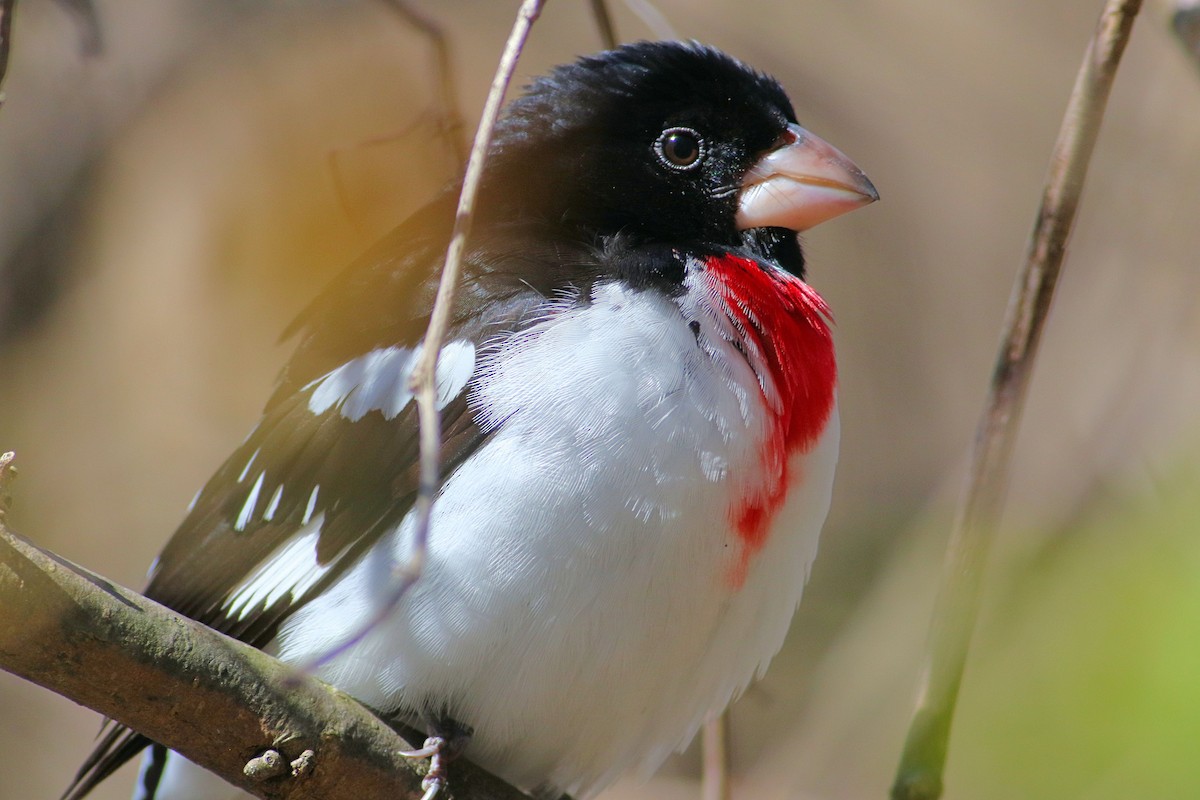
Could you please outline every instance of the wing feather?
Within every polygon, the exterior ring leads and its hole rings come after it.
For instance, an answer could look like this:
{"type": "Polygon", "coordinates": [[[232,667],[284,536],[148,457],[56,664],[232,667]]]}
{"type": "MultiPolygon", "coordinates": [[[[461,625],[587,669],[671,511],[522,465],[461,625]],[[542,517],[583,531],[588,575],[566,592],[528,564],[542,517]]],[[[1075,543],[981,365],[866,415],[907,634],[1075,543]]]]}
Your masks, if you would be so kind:
{"type": "MultiPolygon", "coordinates": [[[[358,364],[363,377],[313,401],[322,379],[353,361],[387,350],[373,361],[377,369],[408,370],[428,320],[445,233],[435,205],[432,213],[409,222],[377,251],[339,277],[288,330],[302,335],[259,424],[200,491],[184,520],[155,563],[145,595],[237,639],[261,647],[270,642],[282,621],[324,590],[407,514],[416,498],[418,467],[418,417],[412,400],[401,396],[407,376],[373,374],[365,362],[358,364]]],[[[565,286],[584,296],[582,288],[595,279],[594,270],[581,270],[590,258],[560,242],[545,241],[532,248],[518,230],[499,236],[481,235],[467,264],[448,339],[462,344],[442,350],[438,372],[442,425],[441,475],[445,478],[488,439],[472,415],[470,396],[480,350],[543,320],[548,298],[559,298],[565,286]]],[[[148,738],[112,722],[63,797],[77,800],[152,742],[148,738]]]]}

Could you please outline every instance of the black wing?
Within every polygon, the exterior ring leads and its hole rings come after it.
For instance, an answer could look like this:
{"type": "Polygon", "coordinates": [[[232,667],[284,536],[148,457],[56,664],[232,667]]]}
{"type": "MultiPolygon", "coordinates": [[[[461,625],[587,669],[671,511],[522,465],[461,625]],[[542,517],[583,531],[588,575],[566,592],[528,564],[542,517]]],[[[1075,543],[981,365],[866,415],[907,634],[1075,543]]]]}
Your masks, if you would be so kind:
{"type": "MultiPolygon", "coordinates": [[[[415,500],[418,468],[418,418],[414,402],[401,403],[405,370],[423,334],[434,294],[445,230],[414,230],[411,221],[360,263],[339,277],[288,332],[302,331],[301,341],[257,427],[208,482],[152,569],[146,596],[233,637],[260,647],[272,640],[281,622],[328,587],[385,533],[399,524],[415,500]],[[319,579],[289,573],[288,581],[272,586],[269,578],[255,579],[266,562],[302,537],[319,579]]],[[[441,361],[453,364],[538,320],[546,299],[569,287],[582,288],[594,280],[596,269],[590,253],[523,232],[484,232],[469,255],[447,342],[461,343],[442,352],[441,361]]],[[[470,376],[442,408],[441,473],[444,478],[481,445],[488,435],[476,423],[467,402],[475,372],[472,360],[470,376]]],[[[63,797],[76,800],[152,742],[141,735],[112,724],[63,797]]]]}
{"type": "MultiPolygon", "coordinates": [[[[356,561],[357,557],[402,520],[415,500],[418,452],[417,415],[412,403],[390,421],[378,409],[354,421],[342,416],[338,405],[316,416],[309,409],[312,386],[276,404],[242,446],[238,448],[203,489],[187,517],[153,567],[146,595],[223,633],[260,647],[272,640],[281,622],[317,595],[356,561]],[[270,575],[263,576],[263,565],[307,530],[313,534],[292,557],[311,559],[308,572],[287,571],[274,585],[270,575]]],[[[65,797],[80,798],[151,742],[147,738],[110,722],[94,752],[81,768],[65,797]]],[[[465,388],[443,409],[442,472],[447,475],[486,438],[469,415],[465,388]]]]}

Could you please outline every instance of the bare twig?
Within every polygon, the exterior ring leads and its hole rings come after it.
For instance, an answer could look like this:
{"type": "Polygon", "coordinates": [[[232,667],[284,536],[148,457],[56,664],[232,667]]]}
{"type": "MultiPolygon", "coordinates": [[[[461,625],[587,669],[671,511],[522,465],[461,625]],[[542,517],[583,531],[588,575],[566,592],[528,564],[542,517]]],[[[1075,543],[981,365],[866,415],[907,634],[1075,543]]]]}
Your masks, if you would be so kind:
{"type": "Polygon", "coordinates": [[[462,260],[474,213],[474,206],[488,149],[503,99],[532,26],[540,14],[546,0],[523,0],[492,83],[470,153],[446,258],[428,328],[421,346],[420,355],[411,374],[410,385],[418,407],[420,426],[420,471],[418,495],[414,507],[416,515],[412,550],[407,561],[395,568],[395,585],[378,612],[342,643],[323,654],[305,669],[309,671],[338,657],[390,616],[401,599],[418,579],[423,569],[427,552],[432,505],[439,487],[440,439],[440,414],[436,404],[435,377],[438,357],[447,331],[462,260]]]}
{"type": "Polygon", "coordinates": [[[731,796],[730,789],[729,750],[729,724],[728,711],[706,723],[702,730],[702,800],[729,800],[731,796]]]}
{"type": "Polygon", "coordinates": [[[606,0],[590,0],[590,4],[596,24],[605,48],[610,49],[616,48],[619,42],[606,0]]]}
{"type": "MultiPolygon", "coordinates": [[[[177,751],[235,785],[262,798],[305,800],[333,797],[393,799],[399,796],[419,796],[422,776],[410,760],[397,755],[411,745],[351,697],[310,677],[284,682],[292,670],[259,650],[221,635],[35,546],[0,525],[0,667],[101,713],[177,751]],[[269,750],[279,754],[302,774],[262,766],[269,750]]],[[[455,762],[453,797],[517,800],[525,795],[470,764],[455,762]]]]}
{"type": "Polygon", "coordinates": [[[423,343],[421,356],[411,375],[410,386],[418,403],[421,433],[420,450],[420,486],[416,506],[417,516],[414,551],[401,581],[414,582],[423,565],[433,501],[439,486],[440,415],[436,405],[435,378],[438,358],[447,330],[466,243],[473,220],[475,203],[489,146],[504,97],[533,24],[540,14],[546,0],[523,0],[492,83],[470,153],[447,254],[430,321],[423,343]]]}
{"type": "Polygon", "coordinates": [[[931,800],[941,795],[950,728],[979,604],[982,574],[1008,483],[1011,451],[1040,337],[1060,271],[1086,173],[1115,73],[1141,4],[1140,0],[1108,0],[1084,57],[1054,149],[1041,204],[1024,263],[1014,287],[987,402],[976,435],[968,479],[949,544],[940,591],[932,619],[928,660],[918,708],[912,721],[892,793],[894,800],[931,800]]]}
{"type": "Polygon", "coordinates": [[[419,12],[404,0],[385,0],[386,5],[398,14],[410,25],[430,40],[434,49],[435,71],[437,75],[440,111],[438,118],[442,120],[441,133],[448,141],[459,168],[464,168],[467,155],[465,136],[465,126],[458,97],[448,39],[439,25],[419,12]]]}

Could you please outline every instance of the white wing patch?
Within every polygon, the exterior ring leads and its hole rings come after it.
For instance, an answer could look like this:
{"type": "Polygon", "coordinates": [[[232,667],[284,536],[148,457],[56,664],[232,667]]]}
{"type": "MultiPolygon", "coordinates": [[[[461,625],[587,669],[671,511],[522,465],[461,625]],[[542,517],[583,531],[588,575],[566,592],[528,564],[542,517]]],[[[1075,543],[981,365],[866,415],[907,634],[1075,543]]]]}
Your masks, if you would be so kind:
{"type": "Polygon", "coordinates": [[[244,531],[250,519],[252,518],[265,477],[265,472],[260,472],[248,495],[246,500],[235,521],[234,530],[239,531],[244,531]]]}
{"type": "Polygon", "coordinates": [[[303,594],[324,576],[331,565],[320,565],[317,560],[317,546],[324,519],[324,512],[315,517],[272,553],[243,581],[231,591],[225,606],[229,616],[242,620],[255,609],[270,606],[287,594],[293,599],[303,594]]]}
{"type": "Polygon", "coordinates": [[[272,521],[282,498],[283,488],[283,484],[279,484],[269,501],[267,508],[263,515],[263,519],[266,523],[272,521]]]}
{"type": "MultiPolygon", "coordinates": [[[[471,341],[457,340],[445,345],[439,354],[435,385],[436,406],[440,411],[463,390],[475,369],[475,346],[471,341]]],[[[414,356],[414,363],[419,354],[420,346],[414,356]]]]}
{"type": "Polygon", "coordinates": [[[301,522],[302,525],[308,525],[314,511],[320,488],[320,484],[314,486],[310,494],[301,522]]]}
{"type": "MultiPolygon", "coordinates": [[[[303,388],[312,390],[307,407],[314,414],[322,414],[336,406],[343,417],[356,422],[371,411],[378,410],[389,420],[394,418],[414,399],[408,385],[413,368],[421,356],[422,346],[413,349],[394,347],[377,349],[344,364],[303,388]]],[[[437,407],[442,408],[461,392],[475,368],[475,346],[471,341],[457,340],[445,345],[439,355],[436,383],[437,407]]]]}
{"type": "Polygon", "coordinates": [[[261,452],[261,448],[255,450],[245,465],[237,480],[238,483],[243,482],[248,474],[257,456],[261,452]]]}

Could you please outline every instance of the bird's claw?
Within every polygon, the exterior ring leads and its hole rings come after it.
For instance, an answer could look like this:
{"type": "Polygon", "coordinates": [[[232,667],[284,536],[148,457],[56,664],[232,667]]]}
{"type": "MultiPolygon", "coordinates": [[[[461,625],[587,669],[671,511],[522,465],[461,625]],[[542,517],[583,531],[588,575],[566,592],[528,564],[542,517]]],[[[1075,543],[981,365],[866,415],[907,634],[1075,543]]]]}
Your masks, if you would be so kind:
{"type": "Polygon", "coordinates": [[[432,759],[435,755],[439,754],[445,746],[445,741],[442,737],[434,736],[426,739],[422,747],[417,749],[405,751],[399,751],[399,755],[408,759],[421,759],[428,758],[432,759]]]}
{"type": "Polygon", "coordinates": [[[421,800],[434,800],[446,784],[447,741],[441,736],[431,736],[425,740],[422,747],[414,750],[398,752],[402,757],[412,759],[429,759],[429,766],[428,771],[422,782],[423,795],[421,800]]]}

